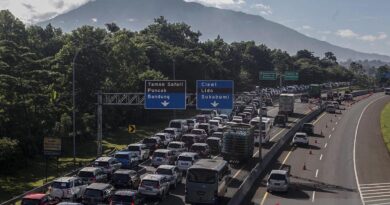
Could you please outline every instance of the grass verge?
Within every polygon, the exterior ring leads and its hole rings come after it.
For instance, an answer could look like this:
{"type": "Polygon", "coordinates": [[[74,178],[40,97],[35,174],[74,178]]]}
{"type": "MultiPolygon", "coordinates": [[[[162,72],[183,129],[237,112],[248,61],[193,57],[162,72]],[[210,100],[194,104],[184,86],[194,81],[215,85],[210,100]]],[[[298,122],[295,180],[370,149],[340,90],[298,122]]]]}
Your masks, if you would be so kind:
{"type": "Polygon", "coordinates": [[[390,103],[388,103],[385,107],[381,113],[381,128],[382,136],[384,140],[385,145],[386,145],[389,152],[390,152],[390,103]]]}

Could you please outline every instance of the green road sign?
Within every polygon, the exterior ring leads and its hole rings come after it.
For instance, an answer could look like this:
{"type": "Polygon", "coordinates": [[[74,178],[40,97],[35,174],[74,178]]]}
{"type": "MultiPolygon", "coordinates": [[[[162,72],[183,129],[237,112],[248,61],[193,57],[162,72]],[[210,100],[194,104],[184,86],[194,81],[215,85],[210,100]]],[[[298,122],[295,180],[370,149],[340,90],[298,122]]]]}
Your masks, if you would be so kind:
{"type": "Polygon", "coordinates": [[[289,81],[297,81],[299,79],[299,75],[298,72],[288,71],[284,73],[284,80],[289,81]]]}
{"type": "Polygon", "coordinates": [[[260,77],[260,80],[276,80],[276,72],[272,71],[263,71],[259,73],[260,77]]]}

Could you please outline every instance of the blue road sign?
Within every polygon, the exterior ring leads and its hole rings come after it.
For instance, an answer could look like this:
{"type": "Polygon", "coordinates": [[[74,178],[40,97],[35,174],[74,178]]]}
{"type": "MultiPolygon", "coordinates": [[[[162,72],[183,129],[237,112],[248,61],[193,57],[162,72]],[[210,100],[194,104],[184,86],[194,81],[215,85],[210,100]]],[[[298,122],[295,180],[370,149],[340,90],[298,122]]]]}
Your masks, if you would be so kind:
{"type": "Polygon", "coordinates": [[[197,91],[196,96],[196,101],[197,109],[202,109],[206,110],[215,109],[233,109],[234,87],[234,82],[230,80],[198,80],[196,88],[197,91]]]}
{"type": "Polygon", "coordinates": [[[186,80],[145,80],[145,93],[144,108],[147,109],[186,109],[186,80]]]}

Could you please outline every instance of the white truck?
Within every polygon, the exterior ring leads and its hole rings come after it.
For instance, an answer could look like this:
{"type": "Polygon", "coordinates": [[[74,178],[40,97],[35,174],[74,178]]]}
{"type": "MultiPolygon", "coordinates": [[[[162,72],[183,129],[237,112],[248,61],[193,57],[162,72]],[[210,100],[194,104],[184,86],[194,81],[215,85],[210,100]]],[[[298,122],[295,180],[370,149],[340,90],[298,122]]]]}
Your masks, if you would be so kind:
{"type": "Polygon", "coordinates": [[[279,114],[282,114],[289,115],[293,113],[294,113],[294,106],[295,98],[294,94],[281,94],[279,98],[279,114]]]}

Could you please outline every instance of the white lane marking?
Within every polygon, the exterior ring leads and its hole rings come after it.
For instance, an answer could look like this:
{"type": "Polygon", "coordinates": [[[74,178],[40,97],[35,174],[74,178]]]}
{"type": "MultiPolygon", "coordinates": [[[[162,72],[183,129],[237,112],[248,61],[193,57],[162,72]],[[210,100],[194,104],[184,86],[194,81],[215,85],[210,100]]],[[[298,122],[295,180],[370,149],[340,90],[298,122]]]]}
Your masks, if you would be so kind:
{"type": "Polygon", "coordinates": [[[389,190],[382,192],[377,192],[377,190],[372,190],[376,192],[370,193],[365,192],[367,193],[363,193],[363,196],[367,195],[371,195],[386,194],[390,194],[390,190],[389,190]]]}
{"type": "Polygon", "coordinates": [[[323,154],[321,154],[319,159],[321,162],[323,155],[323,154]]]}
{"type": "MultiPolygon", "coordinates": [[[[390,199],[383,198],[385,199],[381,199],[369,200],[364,201],[368,203],[372,202],[383,201],[387,201],[390,199]]],[[[390,202],[386,202],[386,203],[390,203],[390,202]]],[[[365,203],[364,202],[364,204],[365,204],[365,203]]]]}
{"type": "Polygon", "coordinates": [[[381,191],[389,191],[388,187],[387,189],[380,189],[366,190],[362,190],[362,193],[374,192],[381,191]]]}
{"type": "Polygon", "coordinates": [[[326,113],[324,113],[319,117],[317,117],[319,118],[312,123],[315,124],[324,116],[325,116],[326,113]]]}
{"type": "Polygon", "coordinates": [[[334,123],[337,125],[338,123],[339,122],[334,123]]]}
{"type": "Polygon", "coordinates": [[[373,205],[390,205],[390,200],[389,202],[380,203],[370,204],[373,205]]]}
{"type": "Polygon", "coordinates": [[[332,130],[333,131],[336,129],[333,127],[332,130]]]}
{"type": "Polygon", "coordinates": [[[318,175],[318,172],[319,170],[317,168],[315,176],[317,179],[318,175]]]}
{"type": "Polygon", "coordinates": [[[354,170],[356,181],[360,196],[361,200],[363,205],[365,205],[365,200],[364,202],[359,181],[357,173],[356,162],[356,145],[358,129],[360,124],[361,119],[364,113],[369,106],[375,102],[387,96],[382,96],[382,97],[375,99],[377,100],[372,101],[368,104],[365,106],[360,115],[355,129],[354,141],[353,150],[353,158],[354,170]]]}
{"type": "Polygon", "coordinates": [[[315,191],[313,191],[312,198],[312,202],[316,201],[315,200],[315,191]]]}
{"type": "Polygon", "coordinates": [[[329,137],[330,139],[332,135],[330,133],[329,137]]]}
{"type": "Polygon", "coordinates": [[[326,148],[328,144],[326,143],[325,142],[324,148],[326,148]]]}
{"type": "Polygon", "coordinates": [[[383,188],[389,188],[390,191],[390,185],[377,185],[375,186],[364,186],[362,187],[361,185],[361,189],[368,189],[383,188]]]}
{"type": "Polygon", "coordinates": [[[369,186],[382,185],[390,185],[390,183],[372,183],[370,184],[360,184],[360,186],[369,186]]]}

